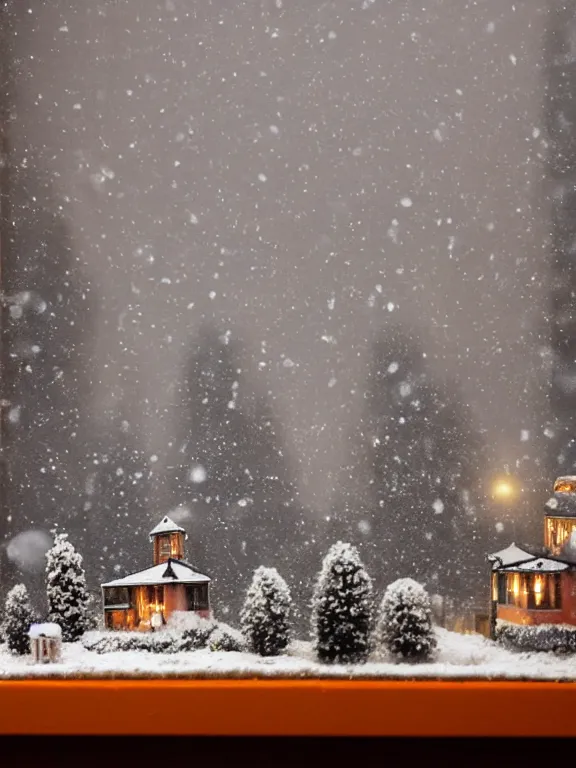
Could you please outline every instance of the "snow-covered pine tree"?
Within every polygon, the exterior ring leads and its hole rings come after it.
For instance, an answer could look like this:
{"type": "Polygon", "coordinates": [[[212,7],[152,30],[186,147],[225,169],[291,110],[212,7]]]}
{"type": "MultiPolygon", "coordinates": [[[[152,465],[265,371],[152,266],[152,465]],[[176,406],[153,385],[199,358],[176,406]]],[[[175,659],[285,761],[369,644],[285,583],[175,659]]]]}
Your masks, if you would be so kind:
{"type": "Polygon", "coordinates": [[[34,621],[34,613],[30,604],[27,588],[24,584],[17,584],[8,592],[5,603],[5,611],[3,625],[3,633],[9,649],[14,654],[24,655],[28,652],[30,645],[28,634],[31,625],[34,621]]]}
{"type": "Polygon", "coordinates": [[[324,560],[315,587],[312,604],[312,630],[315,640],[315,649],[320,660],[329,663],[356,663],[366,661],[370,650],[370,640],[373,622],[373,605],[372,582],[362,563],[357,549],[348,543],[337,542],[330,549],[324,560]]]}
{"type": "Polygon", "coordinates": [[[59,624],[62,630],[62,637],[64,641],[71,642],[77,640],[91,625],[88,609],[90,601],[90,596],[87,590],[85,574],[82,557],[68,540],[68,534],[59,534],[55,536],[54,546],[47,552],[46,581],[46,590],[48,603],[49,621],[59,624]]]}
{"type": "Polygon", "coordinates": [[[291,596],[288,586],[276,569],[260,566],[254,573],[252,582],[247,592],[244,604],[240,614],[242,630],[250,649],[257,654],[264,656],[271,656],[278,655],[284,651],[290,641],[290,624],[291,596]]]}
{"type": "Polygon", "coordinates": [[[424,661],[430,658],[436,647],[436,640],[432,624],[431,603],[428,593],[422,585],[410,578],[401,578],[389,585],[382,600],[376,633],[377,639],[393,656],[414,661],[424,661]]]}

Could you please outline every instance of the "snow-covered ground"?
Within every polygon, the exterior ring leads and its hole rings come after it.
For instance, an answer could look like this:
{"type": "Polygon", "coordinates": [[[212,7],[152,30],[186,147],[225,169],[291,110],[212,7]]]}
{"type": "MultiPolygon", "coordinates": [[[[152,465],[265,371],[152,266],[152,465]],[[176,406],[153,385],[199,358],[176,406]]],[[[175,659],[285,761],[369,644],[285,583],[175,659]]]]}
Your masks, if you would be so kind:
{"type": "Polygon", "coordinates": [[[85,649],[80,643],[64,644],[62,662],[55,664],[33,664],[30,657],[14,657],[3,648],[0,652],[0,678],[61,677],[181,677],[204,678],[376,678],[439,678],[460,679],[467,678],[561,680],[576,679],[576,656],[560,656],[544,653],[513,653],[477,635],[462,635],[438,629],[438,652],[434,663],[420,664],[391,663],[385,659],[375,659],[364,665],[353,666],[323,665],[314,661],[309,643],[293,643],[289,655],[272,658],[262,658],[248,653],[222,652],[203,650],[173,654],[157,654],[141,651],[116,652],[100,655],[85,649]]]}

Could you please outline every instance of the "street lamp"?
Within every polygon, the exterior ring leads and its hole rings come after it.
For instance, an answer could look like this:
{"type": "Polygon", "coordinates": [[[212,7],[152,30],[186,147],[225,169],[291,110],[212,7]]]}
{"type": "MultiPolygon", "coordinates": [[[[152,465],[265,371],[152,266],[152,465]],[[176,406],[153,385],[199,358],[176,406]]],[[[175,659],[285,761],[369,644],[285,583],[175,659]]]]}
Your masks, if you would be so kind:
{"type": "Polygon", "coordinates": [[[511,475],[504,475],[493,480],[491,486],[491,496],[494,501],[504,509],[505,517],[511,522],[514,540],[516,538],[516,523],[514,515],[512,513],[512,505],[519,495],[520,490],[517,481],[511,475]]]}

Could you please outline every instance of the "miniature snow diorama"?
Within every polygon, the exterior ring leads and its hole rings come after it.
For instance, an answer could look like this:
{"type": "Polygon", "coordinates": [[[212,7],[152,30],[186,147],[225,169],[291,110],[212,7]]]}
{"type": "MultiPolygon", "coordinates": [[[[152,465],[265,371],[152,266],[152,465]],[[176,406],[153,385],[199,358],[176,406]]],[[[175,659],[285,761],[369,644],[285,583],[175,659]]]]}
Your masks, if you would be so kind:
{"type": "Polygon", "coordinates": [[[0,2],[0,676],[452,677],[576,679],[576,65],[576,8],[562,0],[466,3],[365,0],[267,0],[223,3],[192,0],[26,3],[0,2]]]}
{"type": "Polygon", "coordinates": [[[63,532],[55,535],[53,545],[46,553],[46,621],[39,623],[24,584],[15,585],[7,597],[1,624],[0,677],[230,677],[413,678],[568,679],[576,678],[576,613],[573,583],[576,561],[572,548],[576,521],[576,477],[558,478],[545,509],[545,546],[539,550],[513,545],[489,556],[492,566],[491,639],[476,633],[463,634],[440,627],[434,617],[433,600],[424,586],[408,576],[396,579],[379,595],[356,546],[340,541],[330,547],[318,569],[310,606],[295,606],[290,586],[275,567],[257,567],[250,583],[239,586],[244,595],[237,628],[212,613],[208,589],[211,580],[185,559],[186,530],[166,514],[151,531],[153,565],[103,584],[101,620],[87,590],[83,558],[63,532]],[[297,611],[307,616],[308,631],[294,620],[297,611]]]}

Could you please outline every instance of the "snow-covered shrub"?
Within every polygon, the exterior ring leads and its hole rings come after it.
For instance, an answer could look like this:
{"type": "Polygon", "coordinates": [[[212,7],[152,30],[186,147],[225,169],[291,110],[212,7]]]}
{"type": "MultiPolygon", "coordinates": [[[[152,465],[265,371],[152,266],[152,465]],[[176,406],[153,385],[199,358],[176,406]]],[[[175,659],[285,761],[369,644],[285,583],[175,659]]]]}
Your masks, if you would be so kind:
{"type": "Polygon", "coordinates": [[[6,598],[3,629],[8,647],[12,653],[22,655],[28,653],[30,646],[28,632],[35,619],[30,603],[27,588],[22,584],[18,584],[11,589],[6,598]]]}
{"type": "Polygon", "coordinates": [[[261,566],[254,573],[252,582],[247,592],[240,616],[242,630],[250,650],[262,656],[271,656],[278,655],[285,650],[290,640],[290,625],[291,597],[288,585],[275,568],[268,568],[261,566]]]}
{"type": "MultiPolygon", "coordinates": [[[[180,637],[180,650],[187,651],[192,651],[208,647],[211,636],[218,624],[214,619],[205,619],[195,614],[190,613],[187,618],[181,620],[176,623],[175,631],[179,633],[180,637]]],[[[169,624],[173,623],[169,620],[169,624]]]]}
{"type": "Polygon", "coordinates": [[[123,651],[146,651],[152,653],[170,654],[185,651],[193,651],[208,648],[225,651],[245,651],[245,643],[240,632],[227,625],[211,620],[206,620],[196,616],[194,620],[187,623],[187,628],[183,630],[170,626],[158,632],[102,631],[91,631],[84,634],[81,640],[83,646],[88,650],[101,654],[123,651]]]}
{"type": "Polygon", "coordinates": [[[209,648],[214,651],[235,652],[241,652],[246,650],[246,642],[242,633],[238,630],[224,623],[218,623],[210,635],[208,645],[209,648]]]}
{"type": "Polygon", "coordinates": [[[499,619],[496,626],[496,640],[505,647],[518,650],[563,653],[576,653],[576,626],[546,624],[526,626],[513,624],[499,619]]]}
{"type": "Polygon", "coordinates": [[[314,646],[319,659],[324,662],[333,663],[357,663],[365,661],[370,651],[370,640],[373,624],[373,606],[372,583],[360,559],[357,549],[350,544],[338,542],[331,547],[325,558],[315,586],[312,604],[312,631],[314,638],[314,646]]]}
{"type": "Polygon", "coordinates": [[[62,629],[62,639],[68,642],[75,641],[93,626],[88,611],[90,603],[90,596],[87,590],[82,556],[76,551],[73,545],[69,542],[67,534],[57,534],[53,546],[46,554],[47,563],[46,568],[46,592],[48,604],[48,621],[59,624],[62,629]]]}
{"type": "Polygon", "coordinates": [[[181,638],[177,633],[168,631],[153,633],[143,633],[124,631],[103,632],[98,631],[84,633],[81,641],[83,646],[88,650],[101,654],[123,651],[146,651],[154,653],[174,653],[179,651],[181,638]]]}
{"type": "Polygon", "coordinates": [[[168,630],[162,630],[164,631],[149,633],[147,637],[148,646],[147,650],[154,653],[162,653],[167,654],[176,653],[182,650],[181,645],[182,638],[180,634],[176,632],[168,630]]]}
{"type": "Polygon", "coordinates": [[[217,622],[213,619],[207,619],[192,611],[173,611],[168,618],[166,624],[167,628],[180,632],[189,629],[195,630],[200,627],[204,627],[208,625],[212,627],[217,622]]]}
{"type": "Polygon", "coordinates": [[[89,650],[101,654],[119,651],[138,650],[142,650],[141,643],[143,636],[132,632],[121,632],[91,631],[85,633],[81,639],[82,646],[89,650]]]}
{"type": "Polygon", "coordinates": [[[436,647],[436,639],[432,623],[431,604],[429,595],[422,585],[410,578],[402,578],[392,583],[386,590],[381,604],[376,633],[376,639],[395,657],[412,661],[424,661],[431,657],[436,647]]]}

